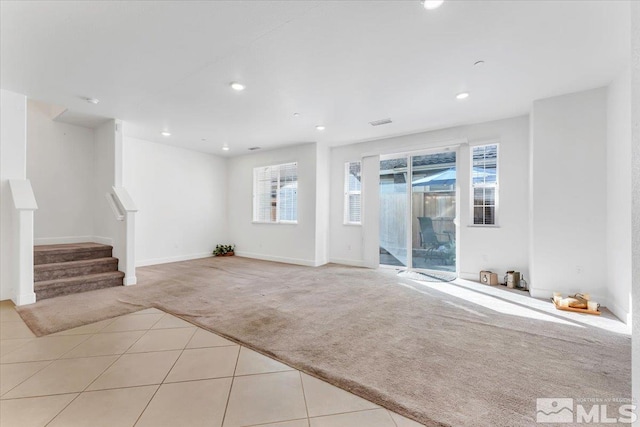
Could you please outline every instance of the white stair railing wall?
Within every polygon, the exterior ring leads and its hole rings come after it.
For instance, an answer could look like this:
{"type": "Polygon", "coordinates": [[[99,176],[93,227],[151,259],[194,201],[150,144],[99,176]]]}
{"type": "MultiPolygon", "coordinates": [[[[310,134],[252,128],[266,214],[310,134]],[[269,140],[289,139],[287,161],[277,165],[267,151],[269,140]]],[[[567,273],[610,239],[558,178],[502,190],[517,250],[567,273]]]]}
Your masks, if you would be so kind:
{"type": "Polygon", "coordinates": [[[123,187],[112,187],[112,190],[105,194],[115,218],[119,223],[117,229],[117,234],[113,239],[114,253],[119,259],[119,269],[125,273],[124,285],[134,285],[138,282],[135,273],[135,214],[138,210],[136,205],[127,190],[123,187]]]}
{"type": "Polygon", "coordinates": [[[33,257],[34,235],[34,211],[38,209],[35,197],[29,180],[23,179],[13,179],[8,181],[13,202],[12,222],[13,240],[11,251],[15,261],[12,273],[12,300],[18,306],[35,303],[36,297],[34,290],[34,261],[33,257]]]}

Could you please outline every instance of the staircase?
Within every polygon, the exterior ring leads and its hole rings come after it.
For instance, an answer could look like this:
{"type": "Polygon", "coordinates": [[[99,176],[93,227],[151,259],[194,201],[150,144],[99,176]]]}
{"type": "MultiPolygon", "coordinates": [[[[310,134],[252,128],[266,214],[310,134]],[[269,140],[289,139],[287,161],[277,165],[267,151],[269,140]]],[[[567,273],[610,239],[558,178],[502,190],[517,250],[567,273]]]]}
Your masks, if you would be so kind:
{"type": "Polygon", "coordinates": [[[75,244],[66,244],[34,246],[34,289],[37,301],[58,296],[123,285],[124,273],[118,271],[118,259],[112,257],[112,246],[93,243],[77,243],[75,244]]]}

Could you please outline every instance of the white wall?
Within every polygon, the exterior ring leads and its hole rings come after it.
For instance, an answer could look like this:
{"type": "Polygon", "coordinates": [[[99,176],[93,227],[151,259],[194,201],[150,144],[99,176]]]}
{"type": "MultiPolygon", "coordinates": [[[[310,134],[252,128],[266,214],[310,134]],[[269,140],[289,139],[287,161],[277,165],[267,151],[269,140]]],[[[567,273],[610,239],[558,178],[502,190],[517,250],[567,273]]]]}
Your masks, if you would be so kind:
{"type": "Polygon", "coordinates": [[[115,120],[111,120],[94,130],[93,175],[93,188],[91,197],[93,209],[93,225],[94,241],[100,243],[114,245],[114,256],[120,258],[121,254],[117,250],[114,239],[119,233],[119,227],[105,196],[112,188],[116,182],[116,125],[115,120]]]}
{"type": "Polygon", "coordinates": [[[316,253],[316,265],[322,265],[328,263],[329,253],[329,238],[330,210],[330,148],[316,144],[317,151],[316,158],[316,253]]]}
{"type": "MultiPolygon", "coordinates": [[[[631,24],[631,96],[632,154],[632,282],[632,314],[632,329],[633,333],[632,344],[632,396],[637,404],[640,400],[640,53],[640,15],[640,2],[632,2],[630,18],[631,24]]],[[[640,416],[634,425],[640,427],[640,416]]]]}
{"type": "Polygon", "coordinates": [[[123,183],[139,208],[136,219],[136,265],[148,265],[209,256],[217,243],[229,243],[226,196],[227,186],[226,164],[224,159],[217,156],[131,138],[125,136],[123,143],[123,183]]]}
{"type": "Polygon", "coordinates": [[[307,144],[281,149],[254,153],[228,159],[228,179],[229,185],[228,202],[230,241],[237,245],[237,254],[248,257],[306,265],[318,265],[323,262],[316,259],[316,212],[317,192],[316,183],[317,151],[316,144],[307,144]],[[298,224],[258,224],[252,222],[253,184],[253,169],[256,167],[280,164],[298,162],[298,224]]]}
{"type": "Polygon", "coordinates": [[[92,206],[94,149],[93,130],[86,128],[54,121],[49,117],[50,105],[30,100],[27,104],[27,177],[30,179],[39,208],[34,214],[34,235],[36,244],[59,243],[63,241],[91,241],[93,234],[93,210],[92,206]]]}
{"type": "Polygon", "coordinates": [[[532,142],[531,172],[532,228],[530,262],[532,295],[542,297],[550,296],[554,290],[565,293],[588,292],[599,302],[607,304],[607,240],[606,236],[607,212],[607,185],[606,158],[607,124],[606,119],[607,93],[605,88],[592,90],[535,101],[532,108],[532,142]]]}
{"type": "Polygon", "coordinates": [[[25,96],[4,90],[0,90],[0,301],[15,297],[14,288],[16,284],[18,259],[15,251],[13,227],[13,203],[8,181],[10,179],[26,179],[26,120],[27,108],[25,96]]]}
{"type": "Polygon", "coordinates": [[[630,299],[632,275],[631,242],[631,187],[632,183],[631,164],[631,82],[630,69],[626,68],[614,82],[609,86],[607,94],[607,184],[606,188],[607,224],[607,284],[609,291],[608,308],[614,312],[619,318],[628,323],[630,319],[630,299]]]}
{"type": "Polygon", "coordinates": [[[527,185],[528,167],[528,116],[514,118],[440,130],[337,147],[331,149],[331,172],[330,255],[330,261],[355,265],[363,265],[363,232],[361,226],[343,225],[344,162],[361,159],[364,154],[387,154],[446,146],[466,139],[469,144],[488,142],[498,142],[500,146],[499,168],[500,196],[499,227],[484,228],[471,225],[469,177],[469,148],[465,145],[461,146],[458,158],[458,177],[460,200],[458,246],[461,251],[458,259],[460,276],[476,279],[480,270],[487,269],[503,274],[510,269],[518,270],[528,277],[528,189],[527,185]]]}

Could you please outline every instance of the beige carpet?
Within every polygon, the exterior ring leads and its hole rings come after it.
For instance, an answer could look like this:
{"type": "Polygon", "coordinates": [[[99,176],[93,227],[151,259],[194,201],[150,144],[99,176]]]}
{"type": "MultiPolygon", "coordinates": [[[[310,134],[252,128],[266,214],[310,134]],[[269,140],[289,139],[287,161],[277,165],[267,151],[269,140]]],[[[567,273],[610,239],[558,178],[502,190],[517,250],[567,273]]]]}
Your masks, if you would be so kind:
{"type": "MultiPolygon", "coordinates": [[[[138,269],[139,286],[113,288],[56,298],[19,308],[19,313],[37,335],[46,334],[153,306],[175,314],[425,424],[431,426],[514,426],[535,425],[537,397],[629,397],[631,393],[631,368],[630,337],[591,327],[579,327],[502,314],[426,286],[416,291],[417,284],[389,273],[334,265],[312,268],[230,257],[197,260],[138,269]]],[[[432,286],[458,286],[445,283],[432,286]]]]}

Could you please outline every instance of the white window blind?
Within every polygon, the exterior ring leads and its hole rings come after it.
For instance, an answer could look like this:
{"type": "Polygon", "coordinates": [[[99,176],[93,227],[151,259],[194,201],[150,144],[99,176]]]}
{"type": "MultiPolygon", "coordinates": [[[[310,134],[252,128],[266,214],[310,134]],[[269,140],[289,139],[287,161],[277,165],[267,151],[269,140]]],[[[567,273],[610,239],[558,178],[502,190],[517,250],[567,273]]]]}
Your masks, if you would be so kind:
{"type": "Polygon", "coordinates": [[[472,147],[472,169],[471,173],[472,179],[473,215],[473,221],[474,225],[497,225],[498,191],[498,144],[485,145],[472,147]]]}
{"type": "Polygon", "coordinates": [[[345,188],[344,211],[344,220],[345,224],[361,224],[361,161],[349,162],[345,163],[345,188]]]}
{"type": "Polygon", "coordinates": [[[298,188],[297,169],[297,163],[289,163],[285,164],[254,168],[253,222],[279,223],[297,223],[297,192],[298,188]]]}

